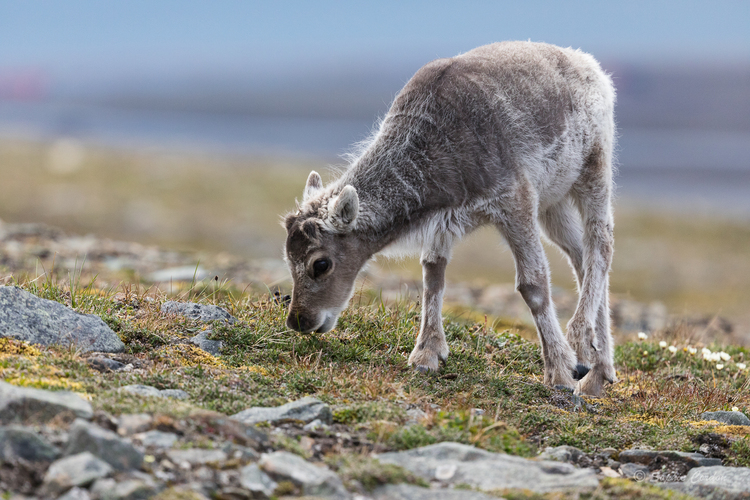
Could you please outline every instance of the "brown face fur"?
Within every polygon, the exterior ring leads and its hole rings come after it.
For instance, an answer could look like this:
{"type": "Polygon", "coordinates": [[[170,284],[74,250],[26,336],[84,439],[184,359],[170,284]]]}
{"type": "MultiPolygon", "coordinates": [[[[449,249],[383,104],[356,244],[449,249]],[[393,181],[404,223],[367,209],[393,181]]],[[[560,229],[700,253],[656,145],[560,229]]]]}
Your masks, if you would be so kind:
{"type": "Polygon", "coordinates": [[[293,292],[286,326],[297,331],[306,332],[316,331],[325,332],[335,327],[338,316],[346,306],[352,294],[356,275],[370,256],[362,253],[362,245],[352,231],[334,232],[323,229],[320,219],[298,214],[288,215],[285,224],[287,229],[286,258],[293,280],[293,292]]]}

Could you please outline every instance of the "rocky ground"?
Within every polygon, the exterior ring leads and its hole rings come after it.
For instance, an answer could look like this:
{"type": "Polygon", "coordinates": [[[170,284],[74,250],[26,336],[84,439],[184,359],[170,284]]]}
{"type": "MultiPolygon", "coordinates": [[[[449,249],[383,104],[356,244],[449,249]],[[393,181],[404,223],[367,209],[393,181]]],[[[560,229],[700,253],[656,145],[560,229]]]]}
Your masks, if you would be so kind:
{"type": "MultiPolygon", "coordinates": [[[[0,225],[0,261],[6,286],[0,286],[0,469],[0,488],[7,498],[124,499],[368,498],[375,499],[593,498],[750,498],[750,400],[746,348],[728,343],[730,329],[719,322],[681,321],[660,312],[663,322],[638,336],[619,322],[616,361],[619,379],[602,398],[585,398],[542,386],[539,346],[525,339],[533,330],[521,320],[510,321],[503,311],[494,322],[483,321],[483,311],[448,316],[445,329],[452,355],[439,375],[419,375],[405,366],[419,322],[418,306],[407,298],[389,307],[369,300],[371,291],[359,294],[334,331],[320,335],[303,335],[285,330],[283,295],[274,297],[261,283],[284,284],[277,263],[244,263],[227,256],[203,258],[133,244],[69,236],[48,227],[0,225]],[[723,335],[711,343],[706,339],[712,328],[723,335]]],[[[456,284],[466,297],[458,305],[480,307],[484,291],[456,284]]],[[[642,317],[655,306],[634,306],[642,317]]],[[[370,272],[370,281],[392,279],[370,272]]]]}

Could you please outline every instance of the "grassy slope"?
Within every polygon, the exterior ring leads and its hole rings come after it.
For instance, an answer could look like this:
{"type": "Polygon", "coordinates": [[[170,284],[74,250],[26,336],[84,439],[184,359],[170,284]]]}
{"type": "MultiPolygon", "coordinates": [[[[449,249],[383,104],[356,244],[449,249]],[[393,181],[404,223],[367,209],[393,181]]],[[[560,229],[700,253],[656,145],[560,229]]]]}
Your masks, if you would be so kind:
{"type": "MultiPolygon", "coordinates": [[[[235,326],[214,325],[213,338],[226,342],[222,355],[216,358],[182,342],[206,326],[159,313],[159,297],[152,301],[144,294],[120,294],[116,299],[105,294],[78,291],[73,295],[78,311],[100,315],[126,342],[128,359],[140,370],[102,374],[90,368],[84,356],[68,348],[35,349],[17,341],[0,340],[0,369],[3,379],[15,384],[51,389],[68,389],[88,395],[94,407],[116,414],[146,411],[181,417],[198,407],[231,414],[253,405],[275,405],[312,394],[332,405],[336,421],[362,438],[359,450],[407,449],[449,439],[522,456],[533,456],[546,446],[573,445],[590,452],[607,447],[622,449],[635,446],[692,451],[707,440],[720,443],[726,454],[725,464],[750,466],[750,440],[739,428],[695,423],[700,412],[735,407],[750,412],[749,374],[735,364],[750,357],[747,348],[721,347],[733,357],[722,368],[684,350],[680,340],[671,339],[678,349],[674,354],[650,341],[631,341],[616,347],[616,361],[620,380],[600,399],[587,398],[584,407],[575,404],[569,394],[543,386],[539,346],[522,338],[517,330],[494,330],[492,326],[447,319],[445,328],[452,355],[438,376],[419,375],[405,365],[419,325],[419,312],[413,303],[391,308],[356,303],[343,315],[335,331],[318,335],[303,335],[284,328],[284,308],[267,299],[223,292],[199,296],[197,300],[221,304],[240,320],[235,326]],[[135,383],[186,390],[190,395],[189,403],[144,399],[119,393],[117,387],[135,383]],[[415,426],[405,426],[407,404],[425,409],[427,416],[415,426]],[[480,417],[472,408],[485,410],[480,417]]],[[[71,292],[51,282],[33,282],[24,287],[38,295],[71,305],[71,292]]]]}

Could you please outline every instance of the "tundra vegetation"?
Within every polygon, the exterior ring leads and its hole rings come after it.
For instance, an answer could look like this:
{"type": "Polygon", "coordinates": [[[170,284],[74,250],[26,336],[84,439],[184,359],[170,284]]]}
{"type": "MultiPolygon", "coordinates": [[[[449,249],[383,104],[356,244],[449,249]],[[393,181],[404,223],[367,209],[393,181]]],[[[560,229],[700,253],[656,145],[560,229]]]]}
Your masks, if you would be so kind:
{"type": "MultiPolygon", "coordinates": [[[[371,452],[409,449],[443,441],[452,441],[530,458],[549,446],[572,445],[590,453],[610,447],[619,450],[635,447],[695,451],[708,442],[727,465],[750,466],[750,438],[745,427],[699,421],[702,411],[738,409],[750,412],[750,380],[745,362],[750,356],[748,348],[696,342],[696,331],[679,327],[643,338],[621,335],[614,350],[619,382],[607,387],[601,398],[575,398],[568,392],[543,385],[543,364],[539,345],[527,339],[534,326],[491,320],[476,322],[448,314],[444,329],[452,354],[439,374],[426,376],[406,366],[420,323],[419,305],[410,301],[386,307],[367,292],[357,293],[335,329],[325,333],[299,333],[286,328],[286,306],[267,293],[235,289],[230,283],[217,287],[213,281],[199,282],[173,292],[174,298],[221,306],[239,320],[233,325],[214,323],[209,338],[225,342],[218,356],[209,355],[186,341],[208,326],[160,311],[160,304],[168,298],[166,292],[129,283],[102,291],[86,274],[73,282],[54,273],[34,278],[32,272],[18,272],[5,283],[18,285],[34,294],[100,317],[124,340],[126,352],[111,357],[138,368],[131,371],[98,372],[90,363],[93,354],[82,354],[74,348],[40,347],[9,339],[0,340],[0,371],[4,380],[18,386],[75,391],[90,400],[94,408],[114,415],[147,412],[166,422],[187,419],[204,409],[231,415],[251,406],[273,406],[312,395],[331,405],[334,424],[328,432],[352,436],[342,445],[317,454],[304,447],[303,435],[271,434],[274,447],[326,462],[344,478],[371,486],[385,482],[420,481],[399,469],[379,466],[368,457],[371,452]],[[162,389],[182,389],[189,395],[185,401],[142,397],[118,391],[121,386],[140,383],[162,389]],[[422,411],[416,418],[406,412],[415,408],[422,411]]],[[[604,479],[596,498],[667,498],[667,492],[619,479],[604,479]]],[[[211,446],[207,440],[185,446],[211,446]]],[[[527,498],[521,491],[513,498],[527,498]]]]}

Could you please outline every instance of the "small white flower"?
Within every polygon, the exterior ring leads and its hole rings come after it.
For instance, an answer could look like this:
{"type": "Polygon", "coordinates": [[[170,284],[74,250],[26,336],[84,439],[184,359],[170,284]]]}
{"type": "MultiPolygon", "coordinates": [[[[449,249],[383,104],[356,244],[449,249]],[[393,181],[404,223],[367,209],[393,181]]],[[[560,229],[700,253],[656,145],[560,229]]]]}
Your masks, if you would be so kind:
{"type": "Polygon", "coordinates": [[[741,370],[745,370],[747,367],[745,363],[737,363],[736,366],[741,370]]]}
{"type": "Polygon", "coordinates": [[[678,349],[674,346],[670,345],[668,348],[669,351],[674,354],[675,353],[676,353],[678,349]]]}
{"type": "Polygon", "coordinates": [[[642,354],[644,355],[642,356],[648,356],[649,352],[648,354],[648,351],[644,350],[642,354]]]}
{"type": "Polygon", "coordinates": [[[665,341],[661,341],[659,342],[659,346],[662,350],[663,349],[667,348],[667,342],[665,341]]]}
{"type": "Polygon", "coordinates": [[[646,340],[648,337],[648,335],[644,332],[639,332],[637,335],[639,340],[646,340]]]}
{"type": "Polygon", "coordinates": [[[712,354],[709,350],[704,348],[702,351],[702,356],[704,360],[708,360],[708,361],[712,360],[713,356],[712,354]]]}
{"type": "Polygon", "coordinates": [[[718,353],[720,357],[721,360],[725,361],[729,361],[731,358],[731,356],[727,353],[723,351],[722,351],[718,353]]]}
{"type": "Polygon", "coordinates": [[[704,348],[701,349],[701,351],[704,356],[706,355],[710,355],[711,353],[710,349],[704,347],[704,348]]]}
{"type": "Polygon", "coordinates": [[[724,366],[724,365],[720,363],[716,365],[716,369],[718,370],[722,370],[724,366]]]}
{"type": "Polygon", "coordinates": [[[688,345],[687,350],[690,354],[695,355],[697,353],[697,349],[691,346],[689,346],[688,345]]]}
{"type": "Polygon", "coordinates": [[[740,410],[739,409],[737,406],[733,406],[732,409],[732,411],[736,412],[740,410]]]}

